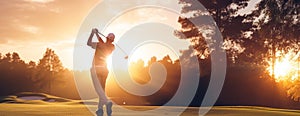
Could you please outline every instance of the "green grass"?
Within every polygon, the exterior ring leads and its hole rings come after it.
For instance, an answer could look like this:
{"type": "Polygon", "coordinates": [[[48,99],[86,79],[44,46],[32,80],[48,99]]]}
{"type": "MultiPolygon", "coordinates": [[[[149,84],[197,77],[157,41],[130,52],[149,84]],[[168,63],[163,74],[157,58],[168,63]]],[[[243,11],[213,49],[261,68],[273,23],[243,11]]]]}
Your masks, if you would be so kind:
{"type": "MultiPolygon", "coordinates": [[[[97,108],[97,100],[92,101],[92,100],[86,101],[90,103],[89,108],[92,109],[92,113],[81,101],[71,100],[49,95],[37,93],[20,93],[20,94],[9,96],[5,96],[0,98],[0,116],[93,116],[95,111],[97,108]],[[41,98],[36,100],[27,100],[21,98],[30,96],[37,96],[41,98]]],[[[277,109],[273,108],[262,107],[244,106],[217,106],[219,107],[214,107],[205,115],[210,116],[300,116],[300,110],[277,109]]],[[[174,113],[179,113],[186,108],[182,107],[171,107],[171,106],[158,109],[157,110],[158,106],[116,106],[116,104],[113,108],[113,116],[142,116],[140,115],[147,116],[174,116],[174,113]],[[140,114],[138,114],[132,111],[136,111],[140,114]],[[150,112],[142,112],[144,111],[152,111],[150,112]],[[129,109],[131,110],[124,110],[129,109]]],[[[188,107],[180,116],[198,116],[199,107],[188,107]]]]}
{"type": "MultiPolygon", "coordinates": [[[[0,104],[0,116],[94,116],[84,105],[80,104],[59,104],[55,103],[47,104],[8,104],[0,104]]],[[[239,106],[235,107],[231,107],[215,107],[208,112],[207,116],[300,116],[300,111],[296,110],[291,110],[279,109],[259,107],[243,107],[239,106]]],[[[172,116],[171,114],[184,107],[166,107],[166,108],[153,112],[143,114],[146,116],[172,116]]],[[[136,114],[132,112],[125,111],[125,110],[117,106],[113,107],[114,116],[136,116],[136,114]]],[[[181,116],[198,116],[198,108],[193,107],[187,109],[181,116]]],[[[153,106],[123,106],[126,108],[137,111],[146,110],[151,109],[156,107],[153,106]]],[[[96,108],[96,104],[90,107],[96,108]]]]}

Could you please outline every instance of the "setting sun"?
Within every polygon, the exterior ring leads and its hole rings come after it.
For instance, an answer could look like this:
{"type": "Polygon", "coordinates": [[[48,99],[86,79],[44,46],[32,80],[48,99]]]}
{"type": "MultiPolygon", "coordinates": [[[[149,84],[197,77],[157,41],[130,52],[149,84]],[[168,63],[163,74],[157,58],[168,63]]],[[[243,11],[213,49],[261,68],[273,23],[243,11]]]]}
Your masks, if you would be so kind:
{"type": "Polygon", "coordinates": [[[295,53],[295,52],[290,51],[287,53],[282,52],[284,51],[277,51],[276,56],[274,67],[274,71],[273,72],[272,64],[272,60],[268,61],[269,65],[269,66],[267,69],[270,75],[272,75],[274,72],[274,78],[275,78],[277,82],[284,81],[293,81],[299,78],[299,61],[297,61],[299,56],[300,55],[295,53]]]}

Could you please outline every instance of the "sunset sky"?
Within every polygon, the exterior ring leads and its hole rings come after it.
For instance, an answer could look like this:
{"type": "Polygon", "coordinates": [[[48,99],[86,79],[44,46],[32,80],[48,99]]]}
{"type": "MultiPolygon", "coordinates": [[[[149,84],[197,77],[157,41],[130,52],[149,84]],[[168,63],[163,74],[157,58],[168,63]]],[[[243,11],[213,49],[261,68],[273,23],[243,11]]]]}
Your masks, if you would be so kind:
{"type": "MultiPolygon", "coordinates": [[[[9,52],[16,52],[27,62],[31,60],[38,62],[38,59],[42,58],[46,48],[54,49],[60,58],[64,66],[72,69],[73,59],[73,50],[78,31],[82,23],[91,10],[99,3],[101,3],[101,0],[0,0],[1,5],[0,10],[2,16],[0,18],[0,53],[5,54],[9,52]]],[[[151,12],[146,12],[154,9],[144,9],[144,12],[138,11],[127,14],[129,16],[135,15],[138,18],[127,17],[126,16],[120,18],[114,25],[121,27],[125,27],[129,25],[135,24],[134,22],[140,21],[142,16],[143,19],[150,18],[149,13],[151,14],[151,12]]],[[[252,0],[248,8],[241,12],[248,12],[255,7],[256,0],[252,0]]],[[[172,20],[172,22],[174,27],[179,26],[176,23],[177,18],[172,20]]],[[[162,36],[169,38],[173,36],[170,31],[171,34],[162,36]]],[[[115,32],[119,35],[125,32],[115,32]]],[[[112,28],[108,28],[108,30],[114,30],[113,25],[112,28]]],[[[123,3],[113,5],[125,5],[123,3]]],[[[114,12],[112,11],[107,11],[107,13],[114,12]]],[[[121,0],[112,0],[116,2],[121,0]]],[[[129,38],[134,36],[128,35],[129,38]]],[[[127,4],[131,4],[128,1],[127,4]]],[[[99,26],[100,24],[94,24],[99,26]]],[[[186,47],[188,45],[184,43],[186,47]]]]}
{"type": "Polygon", "coordinates": [[[37,61],[42,57],[47,47],[54,49],[59,56],[65,66],[69,67],[72,63],[71,59],[74,40],[79,27],[81,23],[84,18],[88,13],[99,1],[97,0],[88,0],[88,2],[84,0],[71,0],[73,1],[65,0],[0,0],[1,7],[0,8],[1,15],[0,22],[0,53],[5,54],[9,52],[16,52],[20,54],[21,58],[28,62],[28,60],[32,60],[37,61]]]}

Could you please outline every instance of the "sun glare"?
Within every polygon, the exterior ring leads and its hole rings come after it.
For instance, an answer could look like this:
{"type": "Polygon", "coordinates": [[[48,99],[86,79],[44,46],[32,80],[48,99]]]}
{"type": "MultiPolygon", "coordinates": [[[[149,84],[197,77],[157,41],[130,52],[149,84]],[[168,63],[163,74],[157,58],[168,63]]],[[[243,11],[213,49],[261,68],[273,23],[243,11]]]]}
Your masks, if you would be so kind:
{"type": "Polygon", "coordinates": [[[112,57],[113,56],[109,55],[106,60],[108,70],[111,70],[112,68],[112,57]]]}
{"type": "Polygon", "coordinates": [[[277,51],[276,53],[276,57],[274,65],[274,71],[273,70],[272,59],[268,61],[269,66],[267,69],[270,75],[271,75],[274,73],[274,78],[275,78],[277,82],[284,81],[294,81],[298,79],[299,79],[299,62],[298,57],[299,59],[299,53],[297,54],[296,52],[290,51],[286,53],[283,51],[277,51]]]}
{"type": "Polygon", "coordinates": [[[162,44],[156,43],[147,43],[149,44],[142,45],[133,50],[133,51],[129,58],[129,62],[136,62],[141,59],[142,60],[146,63],[154,56],[158,59],[162,59],[164,57],[168,55],[170,56],[172,60],[174,60],[178,59],[178,57],[175,51],[169,48],[169,47],[162,44]]]}

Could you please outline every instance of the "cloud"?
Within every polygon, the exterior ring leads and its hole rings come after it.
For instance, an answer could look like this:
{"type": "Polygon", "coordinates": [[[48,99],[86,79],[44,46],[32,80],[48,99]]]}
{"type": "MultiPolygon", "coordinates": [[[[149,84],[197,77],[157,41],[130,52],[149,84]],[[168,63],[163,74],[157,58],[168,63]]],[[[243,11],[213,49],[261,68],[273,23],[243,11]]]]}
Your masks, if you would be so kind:
{"type": "Polygon", "coordinates": [[[73,53],[72,49],[74,46],[74,42],[77,35],[77,32],[81,24],[85,17],[94,5],[100,1],[96,0],[76,0],[72,1],[68,0],[0,0],[1,7],[0,8],[1,17],[0,18],[0,53],[16,52],[20,53],[21,57],[27,61],[32,60],[37,62],[41,58],[47,47],[54,49],[61,59],[64,65],[70,68],[72,65],[72,60],[73,53]]]}
{"type": "Polygon", "coordinates": [[[49,3],[55,1],[53,0],[24,0],[25,2],[29,2],[42,3],[49,3]]]}
{"type": "Polygon", "coordinates": [[[22,25],[21,28],[23,31],[28,32],[33,34],[37,34],[39,30],[39,28],[35,26],[29,25],[22,25]]]}
{"type": "Polygon", "coordinates": [[[2,39],[9,38],[10,40],[18,43],[20,41],[31,40],[27,42],[41,41],[52,42],[67,39],[74,37],[74,39],[82,21],[88,13],[88,12],[97,1],[98,0],[89,0],[91,1],[80,0],[72,1],[72,2],[64,0],[56,1],[58,0],[0,0],[1,5],[0,10],[2,17],[0,17],[0,38],[2,39]],[[77,6],[80,5],[80,8],[77,6]]]}

